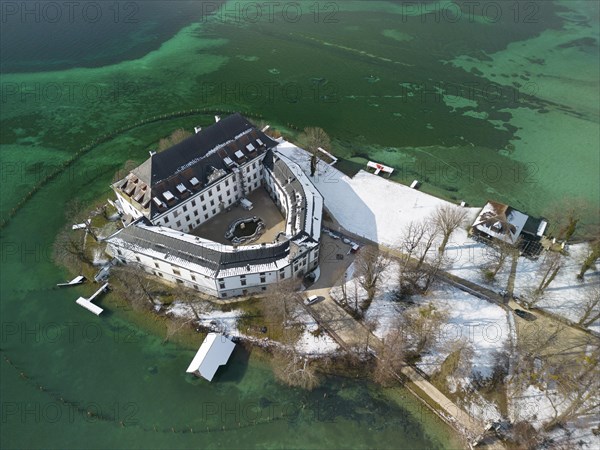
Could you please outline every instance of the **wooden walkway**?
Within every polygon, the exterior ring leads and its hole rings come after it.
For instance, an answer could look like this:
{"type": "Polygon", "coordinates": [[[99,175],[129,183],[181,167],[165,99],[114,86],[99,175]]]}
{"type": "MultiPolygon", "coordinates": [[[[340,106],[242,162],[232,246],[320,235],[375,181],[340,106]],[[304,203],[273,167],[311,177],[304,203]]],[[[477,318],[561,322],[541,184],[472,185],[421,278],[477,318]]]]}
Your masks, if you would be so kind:
{"type": "MultiPolygon", "coordinates": [[[[361,323],[350,315],[329,296],[328,289],[320,289],[308,292],[309,295],[319,295],[324,299],[310,306],[305,306],[307,310],[322,327],[346,350],[372,350],[376,355],[383,347],[383,342],[361,323]]],[[[421,374],[413,367],[407,366],[402,369],[402,374],[395,374],[400,381],[410,380],[405,385],[433,411],[456,430],[469,442],[473,441],[484,432],[484,424],[463,410],[435,387],[421,374]]],[[[496,448],[504,448],[500,446],[496,448]]]]}

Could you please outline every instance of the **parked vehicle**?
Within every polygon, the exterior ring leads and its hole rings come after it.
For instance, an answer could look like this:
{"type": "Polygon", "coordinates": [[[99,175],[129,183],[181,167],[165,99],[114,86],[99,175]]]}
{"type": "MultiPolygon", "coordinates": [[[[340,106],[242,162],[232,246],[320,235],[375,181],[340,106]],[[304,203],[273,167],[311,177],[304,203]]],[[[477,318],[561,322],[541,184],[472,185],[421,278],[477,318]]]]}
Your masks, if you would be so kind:
{"type": "Polygon", "coordinates": [[[514,309],[515,314],[525,320],[529,321],[533,321],[537,319],[536,316],[531,313],[524,311],[520,309],[514,309]]]}
{"type": "Polygon", "coordinates": [[[319,300],[320,297],[316,295],[313,295],[306,298],[305,303],[307,305],[311,305],[315,303],[319,300]]]}

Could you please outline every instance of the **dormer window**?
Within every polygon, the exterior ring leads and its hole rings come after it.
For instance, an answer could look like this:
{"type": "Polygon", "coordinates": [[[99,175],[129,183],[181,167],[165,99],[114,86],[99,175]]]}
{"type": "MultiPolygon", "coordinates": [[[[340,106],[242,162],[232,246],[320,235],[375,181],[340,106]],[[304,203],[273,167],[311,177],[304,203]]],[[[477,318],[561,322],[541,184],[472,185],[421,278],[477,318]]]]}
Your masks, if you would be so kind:
{"type": "Polygon", "coordinates": [[[181,183],[176,186],[177,191],[181,194],[185,193],[187,190],[183,183],[181,183]]]}
{"type": "Polygon", "coordinates": [[[249,151],[247,152],[251,152],[255,151],[255,148],[252,143],[251,143],[247,145],[246,148],[249,151]]]}
{"type": "Polygon", "coordinates": [[[192,177],[194,178],[190,179],[190,183],[193,187],[197,187],[200,183],[198,179],[196,177],[192,177]]]}
{"type": "Polygon", "coordinates": [[[175,196],[168,190],[163,193],[163,197],[168,201],[166,202],[173,201],[175,198],[175,196]]]}

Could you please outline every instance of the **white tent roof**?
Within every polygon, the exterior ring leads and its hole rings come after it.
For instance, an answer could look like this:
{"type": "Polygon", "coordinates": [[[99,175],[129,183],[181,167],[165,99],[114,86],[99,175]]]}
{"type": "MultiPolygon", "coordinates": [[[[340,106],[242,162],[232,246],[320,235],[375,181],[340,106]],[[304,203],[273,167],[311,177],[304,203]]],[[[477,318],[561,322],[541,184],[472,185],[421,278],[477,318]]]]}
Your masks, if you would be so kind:
{"type": "Polygon", "coordinates": [[[188,373],[196,373],[209,381],[213,378],[219,366],[226,364],[236,345],[225,336],[218,333],[209,333],[203,342],[195,356],[186,371],[188,373]]]}

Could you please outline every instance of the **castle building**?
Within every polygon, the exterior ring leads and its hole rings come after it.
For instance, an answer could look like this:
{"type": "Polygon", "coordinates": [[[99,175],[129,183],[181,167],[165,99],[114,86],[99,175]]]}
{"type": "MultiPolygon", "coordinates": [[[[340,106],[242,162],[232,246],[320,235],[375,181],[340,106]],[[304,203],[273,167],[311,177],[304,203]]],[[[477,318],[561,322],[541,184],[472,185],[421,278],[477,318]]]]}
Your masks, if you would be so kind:
{"type": "Polygon", "coordinates": [[[125,226],[107,239],[107,252],[123,263],[136,265],[160,278],[221,298],[226,298],[265,291],[268,285],[308,273],[318,267],[323,203],[323,197],[298,165],[277,151],[279,143],[259,130],[240,114],[235,114],[217,122],[161,153],[156,153],[122,179],[112,185],[125,226]],[[228,208],[245,200],[246,195],[260,188],[266,190],[285,218],[285,228],[273,242],[256,245],[224,245],[189,233],[228,208]]]}

